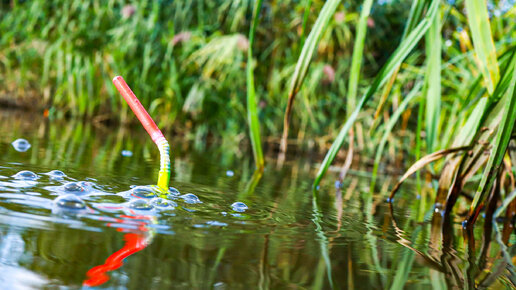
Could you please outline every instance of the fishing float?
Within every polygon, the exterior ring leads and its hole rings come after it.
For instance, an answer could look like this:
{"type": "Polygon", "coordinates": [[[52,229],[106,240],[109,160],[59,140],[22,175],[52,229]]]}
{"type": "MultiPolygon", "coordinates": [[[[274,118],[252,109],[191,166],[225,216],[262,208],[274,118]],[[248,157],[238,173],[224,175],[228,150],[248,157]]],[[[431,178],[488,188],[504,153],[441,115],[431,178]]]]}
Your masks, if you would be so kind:
{"type": "Polygon", "coordinates": [[[153,141],[158,147],[160,154],[160,168],[157,185],[161,190],[168,191],[168,189],[170,178],[170,157],[169,152],[170,148],[168,142],[156,124],[125,81],[122,76],[117,76],[113,78],[113,83],[123,97],[153,141]]]}

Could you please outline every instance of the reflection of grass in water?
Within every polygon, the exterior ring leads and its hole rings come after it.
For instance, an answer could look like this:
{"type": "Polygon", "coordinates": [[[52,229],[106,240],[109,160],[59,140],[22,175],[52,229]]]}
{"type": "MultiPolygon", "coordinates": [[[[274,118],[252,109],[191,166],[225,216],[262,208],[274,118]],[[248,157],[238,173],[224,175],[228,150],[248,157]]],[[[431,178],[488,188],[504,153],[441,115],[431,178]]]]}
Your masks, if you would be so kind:
{"type": "Polygon", "coordinates": [[[317,241],[319,242],[322,259],[325,267],[323,269],[321,262],[319,264],[317,268],[317,272],[316,277],[314,284],[314,289],[324,289],[320,276],[325,272],[327,273],[327,277],[329,285],[333,290],[334,286],[332,275],[332,266],[329,254],[328,240],[325,235],[325,234],[321,225],[322,219],[322,214],[318,208],[317,201],[317,196],[315,192],[312,198],[312,204],[313,210],[312,217],[312,221],[316,227],[315,230],[317,237],[317,241]]]}

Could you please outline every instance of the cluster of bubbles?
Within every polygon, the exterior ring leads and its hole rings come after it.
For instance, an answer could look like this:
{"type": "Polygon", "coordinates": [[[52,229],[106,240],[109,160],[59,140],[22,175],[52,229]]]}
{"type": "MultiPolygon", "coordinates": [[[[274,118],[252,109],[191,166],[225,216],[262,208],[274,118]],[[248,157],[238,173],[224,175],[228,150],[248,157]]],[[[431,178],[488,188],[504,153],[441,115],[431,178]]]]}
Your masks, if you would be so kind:
{"type": "MultiPolygon", "coordinates": [[[[159,212],[165,212],[176,209],[179,202],[187,206],[195,205],[203,203],[198,196],[192,193],[183,194],[174,187],[164,190],[154,185],[132,186],[130,190],[116,193],[105,192],[94,183],[87,181],[78,181],[68,177],[65,173],[59,170],[53,170],[49,172],[37,174],[28,170],[23,170],[11,176],[14,180],[10,183],[17,188],[27,188],[36,186],[44,175],[54,185],[42,186],[53,196],[57,196],[51,201],[52,212],[58,214],[64,213],[68,215],[70,213],[79,215],[92,213],[120,211],[126,214],[148,215],[152,216],[159,212]],[[98,196],[114,196],[121,197],[121,202],[105,203],[94,202],[98,196]]],[[[25,139],[17,139],[11,143],[14,149],[19,152],[26,152],[31,148],[31,144],[25,139]]],[[[248,210],[248,206],[242,202],[235,202],[230,206],[235,216],[248,210]]],[[[216,221],[209,221],[204,225],[211,226],[226,226],[227,224],[216,221]]],[[[122,150],[121,155],[125,157],[130,157],[134,154],[128,150],[122,150]]],[[[226,176],[233,177],[234,171],[226,170],[226,176]]],[[[222,212],[223,216],[228,213],[222,212]]]]}
{"type": "MultiPolygon", "coordinates": [[[[143,215],[154,215],[158,212],[173,210],[178,207],[178,201],[186,205],[194,205],[203,203],[198,196],[192,193],[181,194],[181,192],[172,186],[166,192],[154,185],[137,186],[133,186],[130,190],[117,193],[110,193],[102,191],[96,184],[88,181],[80,181],[70,180],[65,173],[59,170],[53,170],[39,175],[31,171],[23,170],[11,176],[15,181],[29,182],[35,182],[43,176],[48,176],[49,180],[59,185],[45,186],[43,188],[58,196],[52,201],[52,211],[55,213],[73,213],[77,214],[86,213],[94,213],[98,211],[103,211],[107,209],[113,209],[132,214],[143,215]],[[114,195],[122,197],[123,202],[119,204],[113,203],[97,203],[88,201],[91,196],[97,196],[99,195],[114,195]]],[[[248,206],[242,202],[235,202],[230,206],[235,216],[248,210],[248,206]]],[[[214,221],[209,221],[204,225],[211,226],[225,226],[225,223],[214,221]]]]}

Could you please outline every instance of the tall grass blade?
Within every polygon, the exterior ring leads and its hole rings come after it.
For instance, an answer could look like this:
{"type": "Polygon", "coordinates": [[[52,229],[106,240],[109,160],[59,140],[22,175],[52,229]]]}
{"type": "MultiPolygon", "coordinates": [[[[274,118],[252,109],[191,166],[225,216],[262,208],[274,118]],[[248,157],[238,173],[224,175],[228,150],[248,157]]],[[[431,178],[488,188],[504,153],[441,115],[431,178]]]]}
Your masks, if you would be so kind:
{"type": "Polygon", "coordinates": [[[429,29],[426,36],[427,73],[425,75],[425,86],[424,90],[426,95],[426,129],[427,151],[429,153],[434,151],[434,147],[437,137],[437,130],[439,126],[439,122],[441,102],[441,44],[440,21],[440,16],[437,12],[433,19],[432,24],[429,29]]]}
{"type": "Polygon", "coordinates": [[[371,0],[365,0],[363,4],[362,9],[357,27],[357,32],[354,44],[348,87],[347,104],[347,108],[346,112],[348,117],[350,116],[355,107],[356,103],[356,99],[357,91],[360,75],[361,65],[363,57],[364,43],[367,30],[367,22],[370,12],[373,1],[371,0]]]}
{"type": "Polygon", "coordinates": [[[313,187],[317,188],[322,178],[330,166],[341,147],[349,130],[356,119],[360,111],[376,92],[390,77],[396,69],[416,45],[426,32],[430,26],[431,22],[438,10],[439,0],[433,0],[426,16],[400,44],[393,54],[382,68],[375,78],[373,82],[364,95],[351,115],[350,115],[341,129],[335,141],[326,155],[316,176],[313,187]]]}
{"type": "Polygon", "coordinates": [[[480,69],[484,78],[485,86],[487,87],[489,94],[492,94],[499,78],[499,69],[497,60],[496,51],[491,33],[491,28],[487,8],[486,1],[476,0],[466,0],[465,4],[468,22],[473,39],[474,49],[476,54],[480,69]]]}
{"type": "Polygon", "coordinates": [[[512,60],[512,80],[507,93],[501,101],[504,105],[503,116],[493,143],[493,148],[485,169],[484,170],[480,184],[470,208],[468,222],[474,223],[478,214],[479,208],[486,195],[490,190],[497,176],[510,140],[516,119],[516,92],[515,88],[516,82],[516,75],[515,71],[516,67],[516,61],[512,60]]]}
{"type": "Polygon", "coordinates": [[[257,110],[257,104],[255,87],[254,82],[253,63],[252,49],[254,42],[255,33],[258,22],[258,18],[262,4],[262,0],[258,0],[255,4],[253,11],[253,20],[250,29],[249,36],[248,59],[246,68],[247,84],[247,104],[248,120],[250,131],[250,135],[254,158],[257,169],[263,170],[264,166],[264,159],[262,149],[260,133],[260,127],[257,110]]]}
{"type": "Polygon", "coordinates": [[[288,130],[289,130],[291,112],[294,100],[303,82],[312,59],[312,57],[316,50],[319,42],[331,18],[340,2],[340,0],[329,0],[324,5],[310,33],[307,38],[297,62],[294,74],[291,81],[288,96],[288,101],[284,117],[283,132],[280,147],[281,154],[279,159],[284,159],[284,154],[286,153],[287,147],[288,130]]]}

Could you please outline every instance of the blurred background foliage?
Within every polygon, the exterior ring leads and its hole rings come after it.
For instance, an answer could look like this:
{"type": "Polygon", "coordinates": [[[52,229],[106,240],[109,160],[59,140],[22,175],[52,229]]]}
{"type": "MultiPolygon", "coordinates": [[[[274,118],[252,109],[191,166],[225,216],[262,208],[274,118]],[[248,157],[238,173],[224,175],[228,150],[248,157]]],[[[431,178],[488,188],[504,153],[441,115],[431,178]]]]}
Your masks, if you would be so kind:
{"type": "MultiPolygon", "coordinates": [[[[247,34],[252,16],[253,0],[227,1],[145,1],[131,2],[115,0],[67,1],[1,1],[0,14],[0,92],[2,103],[21,105],[48,111],[50,117],[77,116],[92,118],[97,121],[134,122],[130,112],[111,84],[112,76],[123,75],[160,127],[192,140],[203,141],[210,137],[236,143],[247,142],[245,69],[248,44],[247,34]]],[[[362,1],[346,1],[340,4],[321,40],[296,104],[291,126],[291,137],[304,144],[318,142],[322,148],[335,136],[346,115],[346,86],[349,75],[356,26],[361,8],[362,1]]],[[[302,25],[306,1],[265,1],[262,8],[253,54],[256,61],[255,78],[259,115],[265,140],[277,142],[281,133],[283,116],[287,101],[286,91],[302,47],[303,32],[302,25]]],[[[463,109],[453,107],[469,103],[455,100],[467,98],[461,89],[476,79],[479,70],[474,66],[463,1],[444,1],[440,12],[447,18],[442,29],[443,43],[443,116],[452,111],[463,109]]],[[[381,0],[374,2],[369,18],[359,90],[360,95],[399,43],[412,1],[381,0]]],[[[516,33],[514,4],[512,0],[489,2],[493,34],[499,52],[512,43],[516,33]]],[[[418,66],[425,60],[423,44],[405,62],[392,91],[386,113],[396,108],[402,97],[410,89],[414,77],[424,74],[418,66]]],[[[314,0],[309,7],[307,30],[313,25],[325,1],[314,0]]],[[[374,108],[364,110],[360,120],[372,124],[374,108]]],[[[359,149],[364,149],[368,135],[357,139],[359,149]]],[[[405,126],[415,127],[415,122],[406,122],[405,126]]]]}

